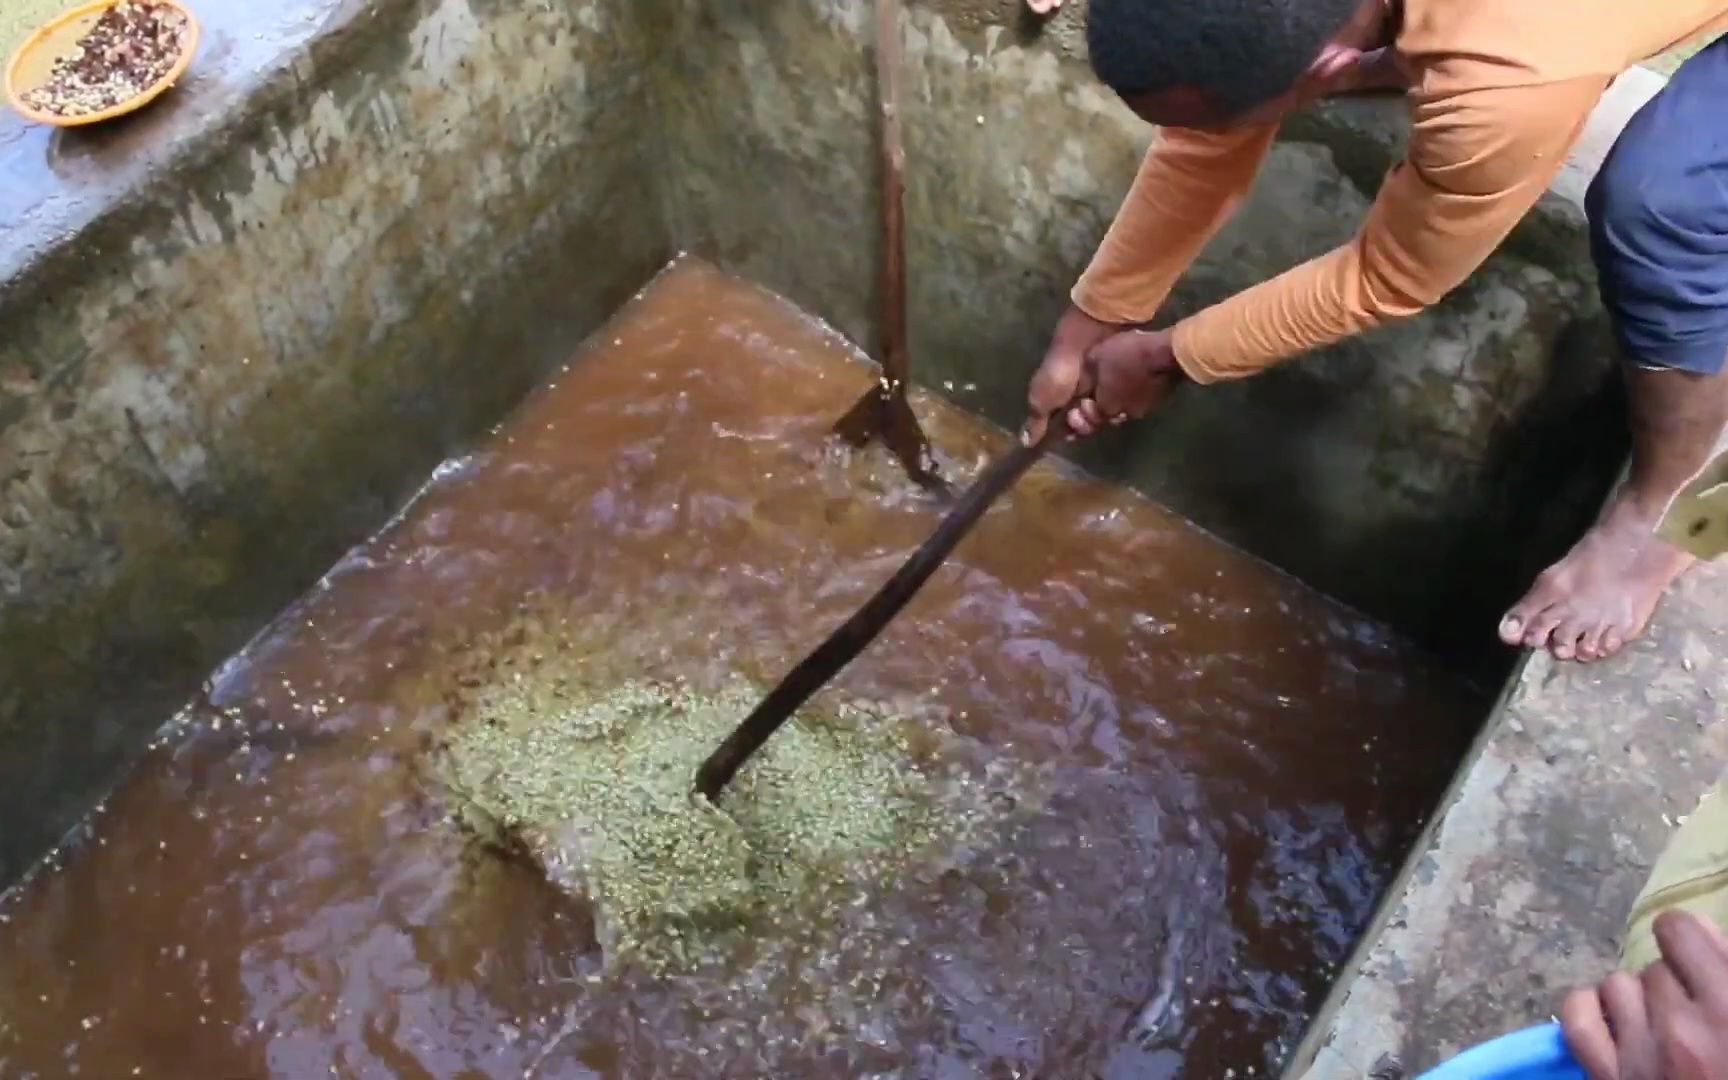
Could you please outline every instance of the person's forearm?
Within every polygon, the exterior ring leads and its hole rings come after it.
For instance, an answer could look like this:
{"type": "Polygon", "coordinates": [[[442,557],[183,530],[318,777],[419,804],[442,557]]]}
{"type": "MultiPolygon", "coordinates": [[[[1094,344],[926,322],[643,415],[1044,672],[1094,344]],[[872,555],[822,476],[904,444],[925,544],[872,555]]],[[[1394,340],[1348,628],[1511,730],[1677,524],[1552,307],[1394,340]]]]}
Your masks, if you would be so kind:
{"type": "Polygon", "coordinates": [[[1351,242],[1184,319],[1174,330],[1174,354],[1190,377],[1202,383],[1249,376],[1284,359],[1417,312],[1434,303],[1480,265],[1546,189],[1607,81],[1590,75],[1558,83],[1480,91],[1467,102],[1444,98],[1417,107],[1409,158],[1387,176],[1359,234],[1351,242]]]}
{"type": "Polygon", "coordinates": [[[1233,210],[1249,187],[1276,133],[1275,125],[1218,133],[1166,129],[1148,153],[1131,188],[1091,262],[1071,294],[1073,303],[1097,321],[1119,324],[1149,322],[1182,272],[1233,210]]]}

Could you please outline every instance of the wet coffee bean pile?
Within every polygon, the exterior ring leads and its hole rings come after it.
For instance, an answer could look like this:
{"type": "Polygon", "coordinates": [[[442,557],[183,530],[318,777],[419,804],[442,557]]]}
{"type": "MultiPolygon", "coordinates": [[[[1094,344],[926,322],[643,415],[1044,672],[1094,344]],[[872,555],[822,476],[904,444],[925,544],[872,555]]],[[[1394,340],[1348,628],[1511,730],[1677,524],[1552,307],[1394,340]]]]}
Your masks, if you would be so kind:
{"type": "Polygon", "coordinates": [[[104,12],[88,32],[79,39],[72,52],[56,61],[46,83],[24,94],[24,101],[33,107],[62,117],[82,116],[108,109],[134,98],[160,81],[175,65],[185,46],[186,17],[179,9],[165,4],[125,0],[104,12]]]}

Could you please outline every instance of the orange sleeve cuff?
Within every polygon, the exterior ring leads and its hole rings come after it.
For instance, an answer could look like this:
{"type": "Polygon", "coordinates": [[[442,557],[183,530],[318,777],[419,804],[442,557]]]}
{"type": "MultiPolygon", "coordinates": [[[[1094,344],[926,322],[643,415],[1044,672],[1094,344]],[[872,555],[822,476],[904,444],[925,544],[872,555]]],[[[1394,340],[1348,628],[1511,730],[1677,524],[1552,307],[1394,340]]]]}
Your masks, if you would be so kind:
{"type": "Polygon", "coordinates": [[[1070,290],[1070,302],[1091,318],[1101,322],[1117,324],[1125,324],[1138,321],[1105,304],[1088,286],[1088,279],[1083,275],[1070,290]]]}
{"type": "Polygon", "coordinates": [[[1197,345],[1195,328],[1192,320],[1184,320],[1177,323],[1172,332],[1172,350],[1177,363],[1190,381],[1199,384],[1208,384],[1219,381],[1220,377],[1203,362],[1197,362],[1190,357],[1205,356],[1204,349],[1197,345]]]}

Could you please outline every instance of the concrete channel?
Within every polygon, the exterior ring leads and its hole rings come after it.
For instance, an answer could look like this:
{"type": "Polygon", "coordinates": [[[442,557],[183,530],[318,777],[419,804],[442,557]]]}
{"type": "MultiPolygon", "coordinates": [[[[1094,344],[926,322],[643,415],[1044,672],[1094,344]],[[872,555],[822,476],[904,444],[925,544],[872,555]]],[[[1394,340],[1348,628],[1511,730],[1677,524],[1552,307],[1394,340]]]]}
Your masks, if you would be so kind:
{"type": "MultiPolygon", "coordinates": [[[[0,124],[0,703],[0,882],[13,880],[76,822],[209,671],[400,505],[435,464],[482,433],[673,254],[689,249],[783,294],[869,348],[876,283],[869,4],[863,0],[577,0],[553,5],[464,0],[288,0],[264,12],[239,0],[202,0],[206,43],[189,79],[155,107],[108,130],[62,135],[0,117],[0,124]]],[[[1675,816],[1684,814],[1723,760],[1728,663],[1713,613],[1728,609],[1728,574],[1700,571],[1662,611],[1650,640],[1599,669],[1520,664],[1481,644],[1500,609],[1591,515],[1623,459],[1618,393],[1585,250],[1579,198],[1594,153],[1588,144],[1502,251],[1436,310],[1242,384],[1191,397],[1141,430],[1113,434],[1080,452],[1089,470],[1133,488],[1506,688],[1471,756],[1288,1073],[1328,1079],[1423,1065],[1480,1037],[1544,1016],[1563,989],[1610,963],[1620,918],[1675,816]]],[[[1077,9],[1036,25],[1014,0],[919,0],[905,19],[912,351],[919,381],[997,423],[1012,425],[1047,332],[1152,136],[1086,75],[1077,9]]],[[[1395,102],[1335,104],[1290,125],[1254,195],[1173,298],[1172,318],[1349,236],[1401,146],[1395,102]]],[[[1602,106],[1597,150],[1660,77],[1635,70],[1602,106]]]]}

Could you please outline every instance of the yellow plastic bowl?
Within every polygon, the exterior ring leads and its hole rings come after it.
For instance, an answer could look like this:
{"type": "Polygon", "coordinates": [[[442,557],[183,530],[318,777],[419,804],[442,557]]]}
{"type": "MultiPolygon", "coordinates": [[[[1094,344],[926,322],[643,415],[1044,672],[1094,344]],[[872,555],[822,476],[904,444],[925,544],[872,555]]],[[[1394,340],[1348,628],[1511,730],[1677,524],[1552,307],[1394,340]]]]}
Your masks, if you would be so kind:
{"type": "Polygon", "coordinates": [[[5,71],[5,92],[11,106],[29,120],[59,127],[83,126],[109,120],[138,110],[168,90],[184,74],[192,59],[199,39],[199,26],[191,12],[177,0],[157,0],[181,13],[185,19],[181,52],[171,69],[152,85],[130,99],[96,112],[71,116],[64,116],[35,109],[24,102],[24,93],[44,85],[56,61],[68,53],[105,11],[117,4],[120,0],[95,0],[60,15],[35,31],[19,45],[7,63],[5,71]]]}

